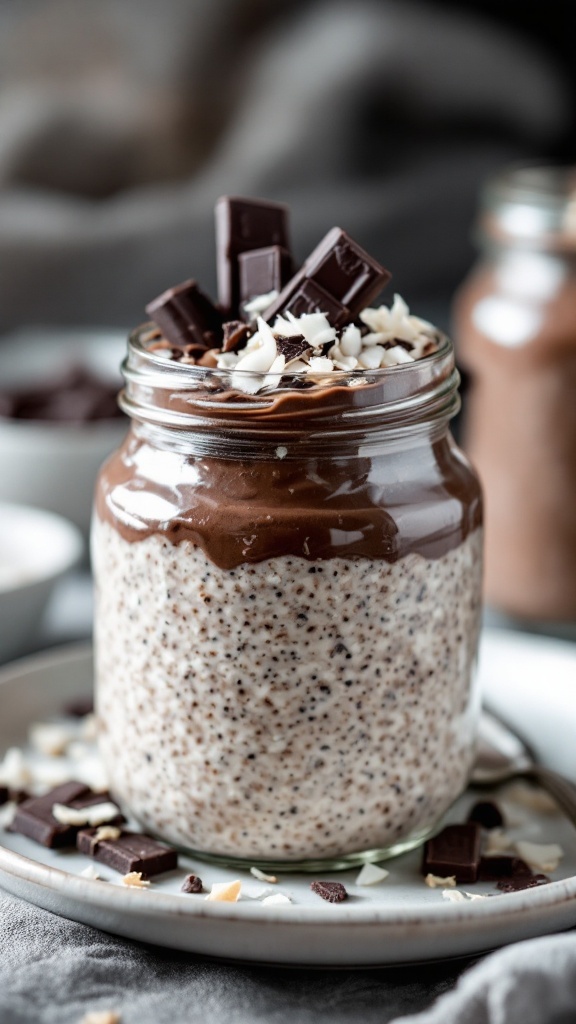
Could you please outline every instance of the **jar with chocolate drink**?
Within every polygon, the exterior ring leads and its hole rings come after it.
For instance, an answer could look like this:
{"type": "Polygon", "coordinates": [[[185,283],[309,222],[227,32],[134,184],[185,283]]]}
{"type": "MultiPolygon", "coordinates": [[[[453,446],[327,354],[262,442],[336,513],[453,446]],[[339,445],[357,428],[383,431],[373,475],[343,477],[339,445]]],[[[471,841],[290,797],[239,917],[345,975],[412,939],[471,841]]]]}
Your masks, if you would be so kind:
{"type": "Polygon", "coordinates": [[[464,445],[480,474],[486,495],[486,593],[489,603],[508,614],[532,620],[564,622],[576,621],[576,172],[554,168],[518,168],[487,184],[478,231],[483,256],[456,297],[454,325],[459,360],[471,375],[471,390],[467,397],[464,445]]]}
{"type": "Polygon", "coordinates": [[[392,307],[369,305],[390,276],[339,228],[329,233],[294,277],[287,263],[285,235],[247,230],[283,208],[238,199],[219,204],[222,315],[192,281],[170,290],[147,308],[157,323],[137,330],[130,339],[121,404],[134,423],[128,440],[101,471],[92,533],[96,604],[97,706],[101,746],[114,792],[149,831],[202,856],[242,864],[290,868],[339,867],[391,855],[422,841],[465,786],[473,759],[477,702],[473,679],[480,617],[481,501],[477,479],[449,435],[449,421],[459,407],[452,343],[395,298],[392,307]],[[236,298],[234,273],[242,266],[236,298]]]}

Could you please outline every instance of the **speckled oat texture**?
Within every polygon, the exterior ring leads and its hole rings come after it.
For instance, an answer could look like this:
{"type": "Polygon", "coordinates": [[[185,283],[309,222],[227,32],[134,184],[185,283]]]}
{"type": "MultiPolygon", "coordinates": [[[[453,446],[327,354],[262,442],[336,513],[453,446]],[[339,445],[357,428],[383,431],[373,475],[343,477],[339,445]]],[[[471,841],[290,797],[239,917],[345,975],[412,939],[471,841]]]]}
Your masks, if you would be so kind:
{"type": "Polygon", "coordinates": [[[479,626],[481,553],[480,530],[436,561],[409,554],[393,564],[364,559],[315,562],[287,556],[229,571],[217,568],[188,540],[176,546],[158,534],[130,544],[109,523],[96,523],[93,544],[97,594],[96,632],[98,705],[102,749],[115,793],[124,800],[146,828],[194,850],[255,861],[333,858],[358,851],[390,847],[432,826],[465,785],[473,754],[471,740],[471,681],[479,626]]]}

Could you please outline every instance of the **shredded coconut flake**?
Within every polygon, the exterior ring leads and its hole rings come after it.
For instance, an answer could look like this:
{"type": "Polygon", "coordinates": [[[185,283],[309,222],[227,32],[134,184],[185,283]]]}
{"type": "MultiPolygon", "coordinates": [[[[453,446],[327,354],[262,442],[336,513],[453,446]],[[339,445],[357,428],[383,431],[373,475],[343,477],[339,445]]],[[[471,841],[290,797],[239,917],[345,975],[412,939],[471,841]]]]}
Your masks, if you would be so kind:
{"type": "Polygon", "coordinates": [[[237,902],[241,893],[241,883],[238,879],[232,882],[214,883],[213,882],[210,893],[204,898],[208,901],[237,902]]]}
{"type": "Polygon", "coordinates": [[[366,863],[361,869],[356,879],[355,884],[359,886],[369,886],[377,884],[383,881],[389,876],[389,872],[385,869],[381,868],[374,864],[366,863]]]}
{"type": "Polygon", "coordinates": [[[456,887],[456,880],[455,876],[445,876],[447,877],[436,876],[432,873],[428,873],[424,880],[426,885],[431,888],[444,887],[456,887]]]}
{"type": "Polygon", "coordinates": [[[442,892],[442,897],[446,900],[452,902],[459,903],[466,902],[466,898],[463,892],[453,889],[444,889],[442,892]]]}
{"type": "Polygon", "coordinates": [[[255,866],[250,867],[250,873],[256,878],[260,881],[266,882],[272,884],[277,883],[277,877],[273,875],[267,874],[255,866]]]}
{"type": "Polygon", "coordinates": [[[150,881],[143,878],[141,872],[132,871],[122,877],[122,884],[128,887],[141,888],[145,888],[150,886],[150,881]]]}
{"type": "Polygon", "coordinates": [[[80,876],[93,880],[99,880],[101,877],[97,869],[93,864],[90,864],[80,872],[80,876]]]}
{"type": "Polygon", "coordinates": [[[533,869],[544,872],[550,872],[556,870],[564,854],[562,847],[558,844],[539,844],[523,840],[515,842],[515,849],[519,856],[533,869]]]}
{"type": "Polygon", "coordinates": [[[487,856],[497,855],[502,853],[509,852],[513,849],[514,843],[512,837],[504,830],[500,828],[496,828],[488,831],[485,844],[484,854],[487,856]]]}
{"type": "Polygon", "coordinates": [[[270,905],[291,904],[291,899],[286,895],[282,893],[275,893],[265,897],[262,901],[262,905],[270,905]]]}
{"type": "Polygon", "coordinates": [[[62,824],[77,826],[89,825],[91,827],[95,827],[104,823],[117,816],[120,812],[118,807],[114,804],[108,801],[81,809],[77,809],[57,803],[52,806],[52,815],[62,824]]]}

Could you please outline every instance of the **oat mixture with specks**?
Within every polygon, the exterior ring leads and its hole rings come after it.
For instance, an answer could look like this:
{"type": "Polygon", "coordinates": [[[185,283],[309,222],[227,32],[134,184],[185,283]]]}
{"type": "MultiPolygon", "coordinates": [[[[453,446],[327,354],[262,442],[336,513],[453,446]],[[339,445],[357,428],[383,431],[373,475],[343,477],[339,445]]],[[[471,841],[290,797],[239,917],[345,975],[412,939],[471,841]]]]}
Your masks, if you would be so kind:
{"type": "Polygon", "coordinates": [[[473,759],[473,701],[470,690],[480,618],[481,532],[475,529],[461,544],[433,561],[412,553],[391,564],[364,558],[314,561],[285,556],[229,570],[219,569],[189,539],[174,545],[159,533],[130,544],[108,523],[96,520],[93,547],[95,575],[98,581],[96,627],[98,693],[102,754],[113,770],[115,794],[129,805],[144,827],[190,849],[253,861],[336,858],[349,853],[392,846],[400,838],[425,832],[462,791],[473,759]]]}

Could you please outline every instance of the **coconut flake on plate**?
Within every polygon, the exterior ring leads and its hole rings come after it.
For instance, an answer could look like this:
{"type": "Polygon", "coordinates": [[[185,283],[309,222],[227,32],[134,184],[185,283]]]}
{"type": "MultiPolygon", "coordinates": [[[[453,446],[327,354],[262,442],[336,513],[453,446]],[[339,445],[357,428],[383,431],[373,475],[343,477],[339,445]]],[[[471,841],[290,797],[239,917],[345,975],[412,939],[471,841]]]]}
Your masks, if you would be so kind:
{"type": "Polygon", "coordinates": [[[389,871],[374,864],[368,863],[363,865],[354,883],[359,886],[369,886],[377,884],[385,880],[389,875],[389,871]]]}

